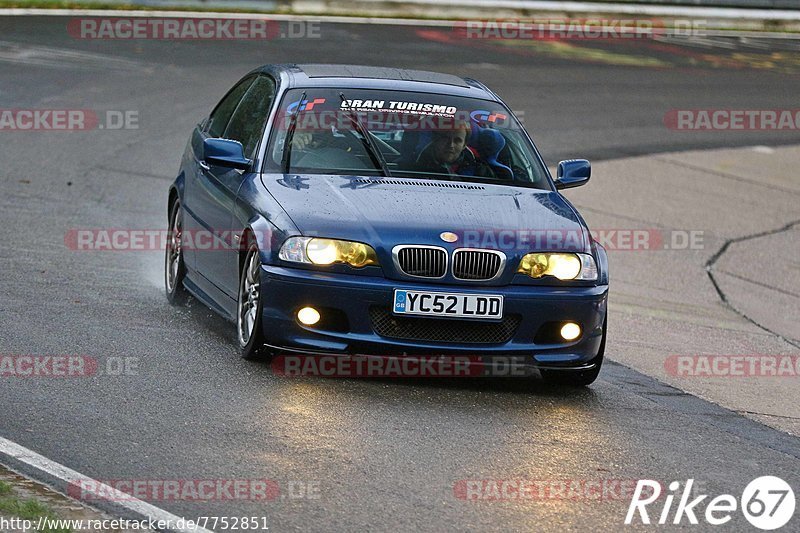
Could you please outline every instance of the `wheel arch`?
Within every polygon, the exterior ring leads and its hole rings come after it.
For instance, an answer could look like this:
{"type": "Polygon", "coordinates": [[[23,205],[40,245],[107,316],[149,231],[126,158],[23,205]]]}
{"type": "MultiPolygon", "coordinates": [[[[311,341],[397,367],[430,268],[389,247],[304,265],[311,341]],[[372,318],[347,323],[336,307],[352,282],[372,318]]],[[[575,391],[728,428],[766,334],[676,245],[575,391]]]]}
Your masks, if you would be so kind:
{"type": "Polygon", "coordinates": [[[177,177],[174,182],[170,185],[168,193],[167,212],[168,217],[173,204],[176,199],[178,199],[182,201],[185,181],[183,171],[177,177]]]}
{"type": "Polygon", "coordinates": [[[597,264],[600,277],[597,284],[605,285],[609,285],[609,269],[608,256],[605,248],[600,243],[593,241],[593,246],[594,246],[597,259],[597,264]]]}
{"type": "Polygon", "coordinates": [[[249,220],[242,232],[239,249],[238,258],[238,272],[241,274],[250,244],[254,242],[257,246],[262,264],[271,264],[273,261],[273,251],[277,237],[277,228],[262,216],[256,215],[249,220]]]}

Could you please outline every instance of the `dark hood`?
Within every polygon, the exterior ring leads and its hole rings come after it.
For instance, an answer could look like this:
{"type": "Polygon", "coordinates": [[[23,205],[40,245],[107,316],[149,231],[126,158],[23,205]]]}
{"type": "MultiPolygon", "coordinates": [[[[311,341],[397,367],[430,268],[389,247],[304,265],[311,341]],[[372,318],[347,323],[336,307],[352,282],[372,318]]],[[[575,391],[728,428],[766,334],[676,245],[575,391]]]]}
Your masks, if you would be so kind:
{"type": "Polygon", "coordinates": [[[549,232],[551,246],[543,246],[549,250],[588,251],[588,237],[580,220],[568,203],[556,192],[534,189],[477,183],[396,178],[372,178],[332,175],[294,175],[271,174],[262,176],[262,181],[304,235],[345,239],[368,243],[374,247],[389,250],[396,244],[444,244],[439,235],[447,230],[460,236],[454,246],[491,247],[494,240],[508,238],[513,233],[515,239],[532,232],[549,232]],[[560,234],[571,237],[558,239],[560,234]]]}

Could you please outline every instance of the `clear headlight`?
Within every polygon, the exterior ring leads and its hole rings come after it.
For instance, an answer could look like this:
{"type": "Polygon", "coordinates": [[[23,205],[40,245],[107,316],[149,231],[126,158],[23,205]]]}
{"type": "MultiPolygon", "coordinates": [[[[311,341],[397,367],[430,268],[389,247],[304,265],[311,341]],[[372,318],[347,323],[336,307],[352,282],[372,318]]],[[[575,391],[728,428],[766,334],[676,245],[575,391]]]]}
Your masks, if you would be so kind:
{"type": "Polygon", "coordinates": [[[320,265],[328,265],[336,263],[344,263],[356,268],[379,264],[375,250],[368,245],[362,243],[332,239],[303,237],[291,237],[284,242],[279,253],[279,258],[286,261],[320,265]]]}
{"type": "Polygon", "coordinates": [[[279,252],[279,258],[286,261],[304,263],[310,263],[311,261],[307,257],[305,252],[307,243],[312,238],[306,237],[291,237],[285,241],[279,252]]]}
{"type": "Polygon", "coordinates": [[[580,280],[595,281],[598,277],[597,267],[593,257],[589,254],[569,253],[531,253],[523,256],[517,272],[526,274],[535,279],[550,275],[562,280],[580,280]]]}

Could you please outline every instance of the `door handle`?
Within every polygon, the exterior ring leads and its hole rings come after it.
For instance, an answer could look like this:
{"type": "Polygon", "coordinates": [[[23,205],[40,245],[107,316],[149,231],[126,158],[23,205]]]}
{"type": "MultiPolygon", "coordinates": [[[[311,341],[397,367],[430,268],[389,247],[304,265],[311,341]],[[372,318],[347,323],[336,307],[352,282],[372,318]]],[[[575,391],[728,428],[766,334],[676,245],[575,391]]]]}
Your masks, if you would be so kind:
{"type": "Polygon", "coordinates": [[[200,167],[203,171],[207,171],[210,170],[211,167],[204,161],[203,160],[199,160],[198,163],[200,167]]]}

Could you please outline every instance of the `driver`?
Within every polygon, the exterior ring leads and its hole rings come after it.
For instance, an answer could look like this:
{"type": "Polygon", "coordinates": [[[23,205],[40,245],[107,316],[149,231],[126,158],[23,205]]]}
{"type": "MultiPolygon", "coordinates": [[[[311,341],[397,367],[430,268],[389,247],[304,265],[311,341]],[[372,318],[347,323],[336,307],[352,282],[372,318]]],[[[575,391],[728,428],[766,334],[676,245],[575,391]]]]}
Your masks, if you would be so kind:
{"type": "Polygon", "coordinates": [[[471,132],[471,127],[468,121],[454,121],[451,127],[432,131],[433,138],[430,144],[420,153],[415,166],[415,171],[452,175],[472,176],[494,178],[495,174],[492,169],[486,162],[479,158],[476,151],[466,144],[471,132]]]}

